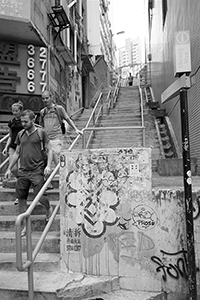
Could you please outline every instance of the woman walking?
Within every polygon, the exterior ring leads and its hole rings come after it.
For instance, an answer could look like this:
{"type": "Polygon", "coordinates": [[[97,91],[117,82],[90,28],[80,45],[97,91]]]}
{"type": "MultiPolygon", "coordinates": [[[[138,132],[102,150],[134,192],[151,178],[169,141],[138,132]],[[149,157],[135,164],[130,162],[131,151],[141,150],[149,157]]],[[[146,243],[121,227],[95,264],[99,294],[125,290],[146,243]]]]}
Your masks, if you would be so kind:
{"type": "MultiPolygon", "coordinates": [[[[8,122],[9,132],[9,137],[6,144],[4,149],[3,149],[2,153],[5,157],[8,153],[9,155],[9,165],[12,160],[16,147],[17,146],[15,142],[18,132],[22,130],[23,128],[21,121],[21,115],[23,111],[23,103],[20,101],[17,102],[13,104],[12,105],[12,113],[14,117],[8,122]]],[[[16,165],[15,165],[12,170],[12,173],[13,177],[16,177],[17,175],[18,166],[16,165]]]]}

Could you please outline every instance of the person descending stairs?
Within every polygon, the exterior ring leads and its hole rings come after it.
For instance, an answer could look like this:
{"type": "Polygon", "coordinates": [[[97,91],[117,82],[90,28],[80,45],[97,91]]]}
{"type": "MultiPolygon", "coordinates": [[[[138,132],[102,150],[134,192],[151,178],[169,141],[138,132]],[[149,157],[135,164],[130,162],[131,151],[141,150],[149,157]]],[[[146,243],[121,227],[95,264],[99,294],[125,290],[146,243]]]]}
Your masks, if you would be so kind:
{"type": "MultiPolygon", "coordinates": [[[[110,278],[71,273],[63,274],[60,270],[60,217],[58,212],[37,258],[34,264],[34,276],[35,300],[40,299],[40,294],[47,299],[73,299],[72,295],[78,300],[90,298],[97,299],[99,295],[105,294],[100,299],[105,299],[114,300],[117,295],[123,299],[122,294],[125,295],[119,289],[119,280],[115,277],[110,278]],[[59,294],[59,290],[64,292],[63,298],[59,294]]],[[[0,189],[0,253],[0,298],[3,299],[27,300],[27,273],[17,271],[15,264],[15,253],[16,249],[15,236],[15,220],[18,213],[17,205],[12,205],[15,198],[14,189],[14,181],[5,183],[0,189]]],[[[99,120],[96,126],[101,128],[127,126],[142,126],[142,120],[140,110],[140,95],[137,87],[121,87],[119,93],[117,101],[114,108],[110,110],[110,114],[106,115],[108,103],[104,103],[104,114],[99,120]]],[[[89,146],[91,149],[110,148],[142,147],[142,128],[130,129],[117,129],[97,131],[89,146]]],[[[144,116],[146,128],[146,147],[153,147],[153,158],[159,159],[160,155],[153,117],[148,115],[148,111],[144,106],[144,116]]],[[[45,226],[44,208],[38,203],[32,215],[32,242],[34,247],[45,226]]],[[[58,174],[52,182],[54,189],[47,190],[46,194],[54,208],[59,200],[59,189],[58,174]]],[[[77,127],[82,130],[87,122],[92,109],[85,110],[76,121],[77,127]]],[[[140,293],[132,291],[126,291],[126,299],[147,299],[147,293],[140,293]]],[[[65,149],[68,149],[70,144],[76,136],[74,132],[70,132],[64,143],[65,149]]],[[[22,239],[23,258],[25,261],[26,241],[26,237],[22,239]]],[[[28,206],[32,200],[33,192],[31,189],[28,201],[28,206]]],[[[157,293],[148,293],[149,299],[159,294],[157,293]]],[[[81,149],[82,145],[81,140],[75,147],[81,149]]]]}

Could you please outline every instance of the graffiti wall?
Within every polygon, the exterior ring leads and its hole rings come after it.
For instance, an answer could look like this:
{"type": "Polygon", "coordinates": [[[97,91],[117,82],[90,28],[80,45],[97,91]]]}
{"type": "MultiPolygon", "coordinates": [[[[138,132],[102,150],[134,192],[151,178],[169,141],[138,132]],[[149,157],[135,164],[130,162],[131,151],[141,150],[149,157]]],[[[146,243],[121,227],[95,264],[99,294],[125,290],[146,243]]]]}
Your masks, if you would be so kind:
{"type": "MultiPolygon", "coordinates": [[[[60,194],[61,200],[61,253],[62,269],[96,275],[113,275],[120,276],[120,283],[122,288],[149,291],[170,291],[183,292],[187,287],[187,266],[186,262],[187,252],[185,237],[185,225],[183,192],[168,190],[164,191],[151,189],[151,149],[145,148],[135,149],[109,149],[77,151],[72,152],[66,151],[62,153],[61,158],[60,194]]],[[[197,202],[196,216],[200,210],[197,202]]]]}

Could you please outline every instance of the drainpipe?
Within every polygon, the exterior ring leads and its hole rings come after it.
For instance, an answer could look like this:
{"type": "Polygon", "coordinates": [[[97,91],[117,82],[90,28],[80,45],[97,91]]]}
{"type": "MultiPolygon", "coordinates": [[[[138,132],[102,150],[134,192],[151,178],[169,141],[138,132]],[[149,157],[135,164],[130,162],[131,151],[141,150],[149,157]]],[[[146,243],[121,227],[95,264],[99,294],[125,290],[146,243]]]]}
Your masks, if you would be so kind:
{"type": "Polygon", "coordinates": [[[78,32],[77,28],[78,30],[77,26],[78,28],[77,24],[75,24],[74,39],[74,53],[75,67],[75,72],[77,72],[77,30],[78,32]]]}

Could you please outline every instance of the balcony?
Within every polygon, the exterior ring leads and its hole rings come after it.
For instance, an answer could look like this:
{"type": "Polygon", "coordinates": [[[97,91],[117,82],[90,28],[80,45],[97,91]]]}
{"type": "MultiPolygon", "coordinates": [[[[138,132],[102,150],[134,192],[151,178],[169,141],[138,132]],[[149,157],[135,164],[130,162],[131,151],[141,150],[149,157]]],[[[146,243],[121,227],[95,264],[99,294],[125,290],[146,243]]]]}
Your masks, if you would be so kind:
{"type": "Polygon", "coordinates": [[[5,5],[0,5],[0,28],[3,30],[0,30],[0,40],[10,41],[15,42],[22,44],[27,44],[31,43],[37,46],[43,46],[44,44],[37,33],[33,24],[31,20],[31,0],[21,0],[20,2],[18,1],[15,2],[15,5],[12,5],[11,1],[7,1],[5,5]]]}

